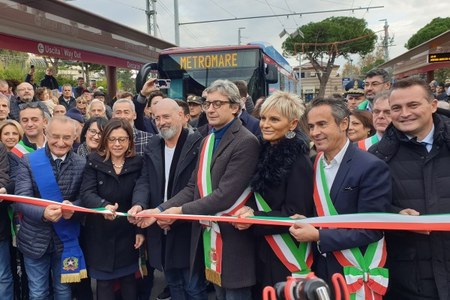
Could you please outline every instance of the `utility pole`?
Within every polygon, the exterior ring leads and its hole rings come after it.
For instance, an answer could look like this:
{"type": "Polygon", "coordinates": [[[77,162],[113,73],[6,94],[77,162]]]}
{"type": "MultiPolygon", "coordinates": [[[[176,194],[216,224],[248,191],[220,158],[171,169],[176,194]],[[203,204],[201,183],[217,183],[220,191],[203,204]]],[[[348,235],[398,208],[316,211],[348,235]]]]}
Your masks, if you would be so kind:
{"type": "Polygon", "coordinates": [[[154,35],[152,36],[157,37],[157,21],[156,14],[157,16],[156,8],[156,4],[157,0],[151,0],[146,0],[146,10],[145,12],[147,16],[147,33],[150,35],[154,35]],[[150,1],[151,1],[151,10],[150,7],[150,1]]]}
{"type": "Polygon", "coordinates": [[[241,34],[241,30],[246,29],[245,27],[239,27],[238,30],[238,45],[241,45],[241,38],[242,38],[241,34]]]}
{"type": "Polygon", "coordinates": [[[388,30],[389,26],[387,22],[387,19],[382,19],[378,21],[383,21],[385,22],[384,27],[384,35],[382,43],[382,45],[384,52],[384,60],[386,63],[389,59],[389,47],[390,41],[389,36],[389,32],[388,30]]]}
{"type": "Polygon", "coordinates": [[[174,10],[175,34],[175,44],[178,46],[180,46],[180,30],[179,15],[178,4],[178,0],[174,0],[174,10]]]}

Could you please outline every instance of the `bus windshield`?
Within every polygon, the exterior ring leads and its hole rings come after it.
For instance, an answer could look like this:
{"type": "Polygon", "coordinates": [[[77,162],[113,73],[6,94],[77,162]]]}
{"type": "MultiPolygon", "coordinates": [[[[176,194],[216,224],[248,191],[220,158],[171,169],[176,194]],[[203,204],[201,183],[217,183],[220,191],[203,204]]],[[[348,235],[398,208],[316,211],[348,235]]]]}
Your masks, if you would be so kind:
{"type": "Polygon", "coordinates": [[[168,96],[172,98],[184,98],[189,94],[201,95],[202,91],[214,81],[218,79],[227,79],[232,81],[239,80],[244,80],[249,84],[249,95],[258,97],[257,93],[253,95],[252,86],[260,86],[264,75],[260,71],[261,57],[261,53],[260,49],[240,49],[238,50],[215,51],[193,52],[170,54],[161,54],[159,60],[159,74],[161,78],[171,79],[171,85],[168,96]]]}

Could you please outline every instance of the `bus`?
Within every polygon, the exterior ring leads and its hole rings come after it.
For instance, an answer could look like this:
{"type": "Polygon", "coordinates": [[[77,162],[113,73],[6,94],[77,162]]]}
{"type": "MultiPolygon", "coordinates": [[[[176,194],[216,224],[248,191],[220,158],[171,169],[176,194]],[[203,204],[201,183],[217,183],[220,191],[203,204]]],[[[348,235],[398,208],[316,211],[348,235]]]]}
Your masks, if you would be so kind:
{"type": "Polygon", "coordinates": [[[260,97],[268,96],[275,90],[282,90],[297,93],[298,79],[296,74],[285,58],[270,45],[258,42],[245,45],[231,46],[187,48],[177,47],[167,49],[160,51],[158,62],[146,64],[142,67],[136,79],[136,90],[140,91],[149,74],[157,72],[159,79],[170,79],[170,86],[167,90],[168,97],[175,99],[185,99],[189,94],[201,95],[204,89],[217,79],[227,79],[232,81],[243,80],[247,83],[249,94],[255,102],[260,97]]]}

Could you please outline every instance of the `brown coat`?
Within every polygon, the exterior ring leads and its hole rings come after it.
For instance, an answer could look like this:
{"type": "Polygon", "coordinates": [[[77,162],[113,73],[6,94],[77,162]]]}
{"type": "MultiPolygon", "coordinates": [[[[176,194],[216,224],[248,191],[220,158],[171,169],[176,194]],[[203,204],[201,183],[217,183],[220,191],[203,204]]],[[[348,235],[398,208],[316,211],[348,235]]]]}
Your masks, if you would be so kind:
{"type": "MultiPolygon", "coordinates": [[[[163,210],[172,207],[182,206],[183,213],[188,214],[212,215],[231,207],[248,185],[256,167],[259,151],[259,144],[255,136],[242,126],[241,120],[237,119],[227,130],[214,153],[211,165],[211,175],[213,192],[204,198],[200,198],[196,182],[198,163],[188,185],[174,197],[162,205],[163,210]]],[[[231,289],[249,287],[255,284],[255,272],[254,239],[249,231],[239,231],[229,224],[221,223],[220,226],[223,242],[222,287],[231,289]]],[[[191,242],[191,270],[203,268],[204,261],[202,245],[202,227],[196,221],[193,226],[191,242]]]]}

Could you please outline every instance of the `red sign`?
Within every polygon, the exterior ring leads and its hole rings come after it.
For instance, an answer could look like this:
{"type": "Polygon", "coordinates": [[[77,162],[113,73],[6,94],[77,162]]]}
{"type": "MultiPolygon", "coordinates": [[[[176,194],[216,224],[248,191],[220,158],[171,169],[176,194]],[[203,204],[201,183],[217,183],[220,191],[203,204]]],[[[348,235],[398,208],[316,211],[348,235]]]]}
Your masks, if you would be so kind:
{"type": "Polygon", "coordinates": [[[105,65],[138,70],[144,64],[141,62],[133,61],[116,57],[73,48],[65,47],[43,42],[39,42],[18,37],[2,34],[0,34],[0,48],[24,52],[33,53],[38,55],[59,58],[65,60],[86,62],[105,65]]]}

